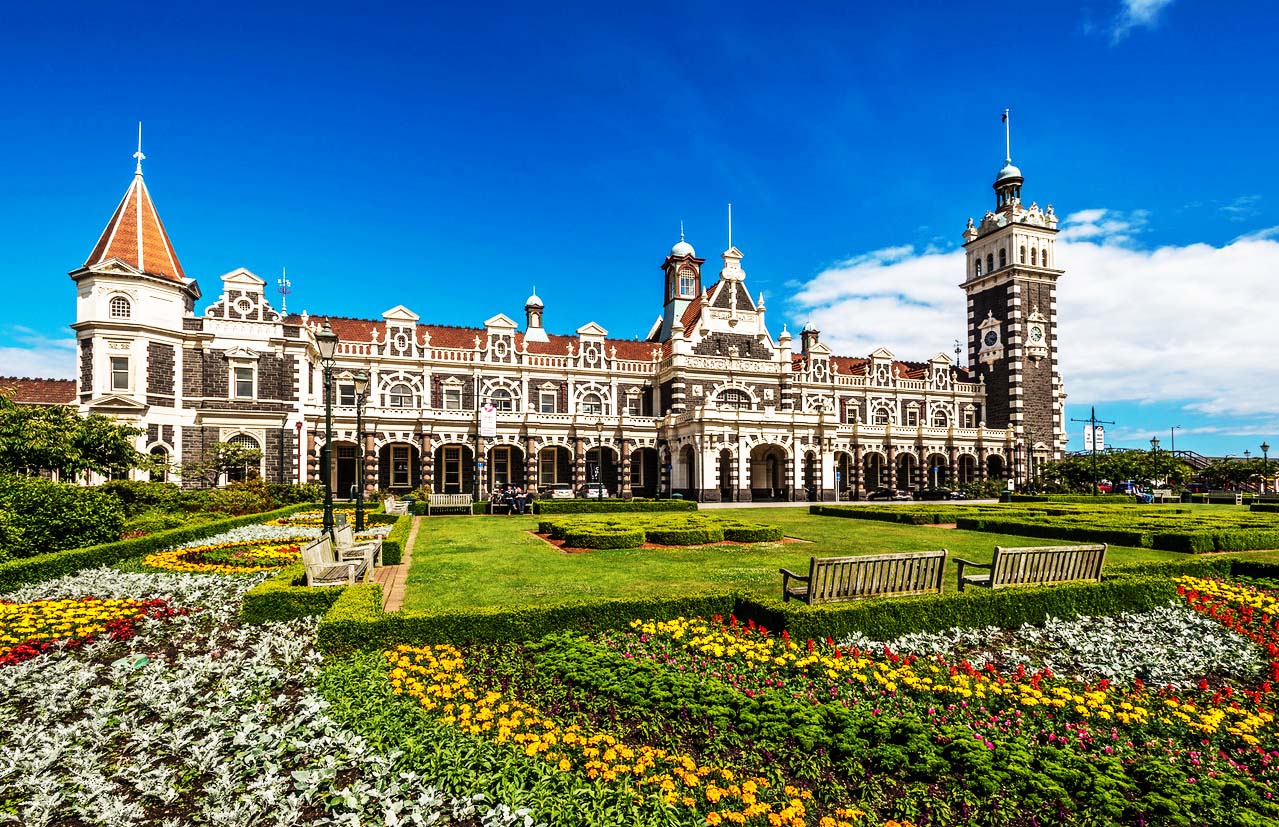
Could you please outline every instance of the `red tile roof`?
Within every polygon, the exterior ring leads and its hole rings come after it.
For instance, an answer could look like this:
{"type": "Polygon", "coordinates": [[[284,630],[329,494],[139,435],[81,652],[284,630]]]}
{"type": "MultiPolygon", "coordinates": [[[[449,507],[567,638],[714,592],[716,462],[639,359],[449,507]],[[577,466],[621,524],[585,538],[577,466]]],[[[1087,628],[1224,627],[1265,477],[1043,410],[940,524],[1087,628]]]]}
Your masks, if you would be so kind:
{"type": "Polygon", "coordinates": [[[75,380],[17,377],[0,377],[0,395],[8,397],[18,404],[45,405],[72,404],[75,400],[75,380]]]}
{"type": "Polygon", "coordinates": [[[143,180],[139,172],[134,178],[84,266],[89,267],[116,258],[145,273],[176,281],[184,281],[184,274],[173,247],[143,180]]]}
{"type": "MultiPolygon", "coordinates": [[[[487,331],[482,328],[417,323],[415,327],[417,344],[422,345],[428,332],[432,347],[460,349],[474,349],[477,336],[481,347],[487,345],[487,331]]],[[[386,321],[338,317],[312,316],[308,319],[321,324],[326,320],[341,340],[365,343],[371,342],[373,331],[377,331],[379,343],[386,340],[386,321]]],[[[610,354],[615,347],[617,359],[650,361],[655,345],[649,342],[617,339],[605,339],[605,348],[610,354]]],[[[581,346],[577,336],[549,334],[547,342],[528,342],[529,353],[549,355],[567,355],[570,343],[576,352],[581,346]]],[[[515,345],[517,349],[524,349],[524,332],[515,332],[515,345]]],[[[301,324],[301,316],[291,313],[285,320],[285,324],[301,324]]]]}

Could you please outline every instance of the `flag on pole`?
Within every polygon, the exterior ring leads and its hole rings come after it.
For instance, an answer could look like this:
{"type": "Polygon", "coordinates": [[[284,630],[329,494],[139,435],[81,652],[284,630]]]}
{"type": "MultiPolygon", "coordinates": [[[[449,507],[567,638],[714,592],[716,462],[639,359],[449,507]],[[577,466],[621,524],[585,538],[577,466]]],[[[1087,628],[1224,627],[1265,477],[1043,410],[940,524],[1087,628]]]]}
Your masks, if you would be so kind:
{"type": "Polygon", "coordinates": [[[1001,122],[1006,123],[1008,122],[1008,118],[1009,110],[1006,109],[1002,115],[1001,122]]]}

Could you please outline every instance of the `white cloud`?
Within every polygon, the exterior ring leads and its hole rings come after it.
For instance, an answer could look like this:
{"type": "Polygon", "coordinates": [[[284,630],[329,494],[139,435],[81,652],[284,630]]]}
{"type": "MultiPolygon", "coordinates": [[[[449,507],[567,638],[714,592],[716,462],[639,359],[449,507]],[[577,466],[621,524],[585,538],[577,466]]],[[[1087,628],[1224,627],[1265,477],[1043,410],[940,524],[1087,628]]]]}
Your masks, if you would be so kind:
{"type": "Polygon", "coordinates": [[[1161,11],[1166,7],[1171,4],[1172,0],[1121,0],[1120,10],[1111,29],[1112,43],[1119,43],[1134,29],[1140,27],[1153,27],[1161,11]]]}
{"type": "MultiPolygon", "coordinates": [[[[1275,413],[1279,363],[1272,357],[1279,338],[1271,311],[1279,301],[1279,241],[1271,237],[1241,237],[1220,248],[1203,243],[1143,250],[1132,247],[1133,219],[1099,209],[1073,214],[1064,223],[1057,247],[1057,263],[1066,270],[1058,285],[1060,364],[1067,392],[1076,404],[1122,401],[1175,403],[1191,411],[1228,416],[1267,416],[1275,413]]],[[[794,298],[797,322],[812,318],[837,354],[865,355],[878,346],[886,346],[900,358],[923,361],[965,339],[965,298],[958,285],[964,274],[964,252],[903,254],[901,248],[886,248],[829,268],[801,287],[794,298]]]]}
{"type": "Polygon", "coordinates": [[[75,365],[76,341],[73,337],[52,338],[24,326],[8,326],[3,331],[4,338],[11,340],[15,345],[0,346],[0,375],[20,377],[75,378],[75,365]]]}

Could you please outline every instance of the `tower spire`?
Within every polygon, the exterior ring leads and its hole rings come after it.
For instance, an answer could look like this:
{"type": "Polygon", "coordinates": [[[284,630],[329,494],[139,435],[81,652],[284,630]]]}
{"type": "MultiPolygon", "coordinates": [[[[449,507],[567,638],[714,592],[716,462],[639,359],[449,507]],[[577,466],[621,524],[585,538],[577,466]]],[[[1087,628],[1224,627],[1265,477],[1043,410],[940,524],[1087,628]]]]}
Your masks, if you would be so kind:
{"type": "Polygon", "coordinates": [[[727,227],[728,233],[728,246],[731,250],[733,246],[732,239],[732,203],[729,201],[727,213],[728,223],[727,227]]]}
{"type": "Polygon", "coordinates": [[[680,238],[681,242],[685,241],[684,223],[682,219],[680,221],[680,238]]]}
{"type": "Polygon", "coordinates": [[[142,169],[142,162],[146,157],[142,151],[142,123],[138,122],[138,138],[137,151],[132,155],[137,161],[135,175],[141,176],[143,174],[142,169]]]}
{"type": "Polygon", "coordinates": [[[1006,139],[1006,164],[1011,164],[1010,135],[1010,110],[1006,108],[1003,114],[1003,122],[1005,127],[1006,139]]]}

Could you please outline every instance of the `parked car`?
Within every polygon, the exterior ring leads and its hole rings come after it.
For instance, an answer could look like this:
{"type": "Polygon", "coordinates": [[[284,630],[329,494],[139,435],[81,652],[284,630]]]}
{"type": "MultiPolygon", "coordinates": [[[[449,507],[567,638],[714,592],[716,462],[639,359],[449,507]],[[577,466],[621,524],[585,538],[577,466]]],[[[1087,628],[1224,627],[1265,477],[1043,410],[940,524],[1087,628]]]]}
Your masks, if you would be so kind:
{"type": "Polygon", "coordinates": [[[929,488],[918,493],[918,499],[923,500],[943,500],[956,498],[957,493],[961,498],[963,493],[944,488],[929,488]]]}
{"type": "Polygon", "coordinates": [[[571,484],[567,483],[557,483],[543,486],[540,496],[544,499],[572,499],[574,495],[571,484]]]}
{"type": "Polygon", "coordinates": [[[882,488],[874,491],[867,495],[867,500],[883,500],[906,501],[913,499],[909,491],[901,491],[888,488],[882,488]]]}
{"type": "Polygon", "coordinates": [[[591,484],[585,484],[579,487],[576,494],[577,498],[608,498],[610,495],[608,489],[599,483],[593,483],[591,484]]]}

